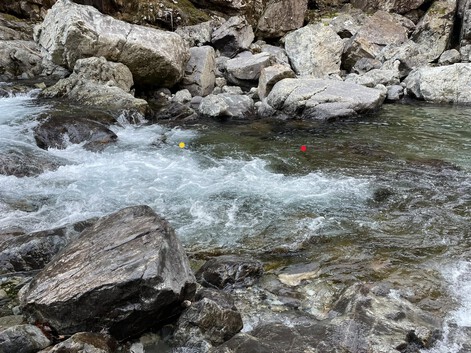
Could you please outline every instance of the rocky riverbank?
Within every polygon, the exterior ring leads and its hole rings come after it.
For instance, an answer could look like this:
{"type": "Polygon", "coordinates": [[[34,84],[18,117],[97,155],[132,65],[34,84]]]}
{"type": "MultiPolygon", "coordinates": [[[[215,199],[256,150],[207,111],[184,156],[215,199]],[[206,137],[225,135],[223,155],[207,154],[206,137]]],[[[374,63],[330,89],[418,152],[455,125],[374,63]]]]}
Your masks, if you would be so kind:
{"type": "MultiPolygon", "coordinates": [[[[19,80],[33,80],[41,100],[66,100],[87,108],[81,115],[45,113],[38,118],[34,139],[40,148],[64,148],[66,143],[82,143],[87,150],[99,151],[119,138],[109,128],[115,123],[160,121],[193,122],[204,119],[252,121],[261,118],[314,120],[324,122],[376,112],[384,102],[395,102],[407,97],[438,103],[470,103],[470,1],[367,2],[353,1],[345,6],[335,1],[334,15],[323,2],[316,2],[317,13],[309,1],[194,1],[194,5],[180,0],[178,11],[166,2],[155,2],[154,21],[137,17],[140,2],[91,1],[97,8],[65,0],[2,3],[0,10],[42,21],[33,30],[30,24],[6,14],[0,17],[0,81],[15,81],[15,85],[0,85],[0,96],[17,95],[19,80]],[[158,25],[173,31],[141,26],[144,22],[158,25]],[[191,16],[185,17],[184,3],[192,8],[191,16]]],[[[348,287],[302,287],[303,282],[317,279],[320,271],[315,265],[283,270],[275,276],[264,274],[261,260],[225,255],[211,259],[194,272],[183,248],[169,224],[147,206],[135,206],[101,218],[31,234],[13,230],[0,236],[1,289],[0,350],[6,352],[146,352],[150,351],[235,352],[269,351],[280,352],[414,352],[431,347],[439,337],[440,316],[432,316],[413,304],[426,299],[427,288],[415,299],[391,302],[395,290],[386,284],[359,283],[348,287]],[[285,314],[281,323],[264,323],[242,334],[242,313],[254,311],[261,298],[270,300],[281,308],[299,308],[311,304],[310,313],[285,314]],[[307,303],[300,292],[309,290],[319,302],[307,303]]],[[[0,156],[0,173],[17,177],[34,176],[68,163],[8,141],[7,153],[0,156]]]]}

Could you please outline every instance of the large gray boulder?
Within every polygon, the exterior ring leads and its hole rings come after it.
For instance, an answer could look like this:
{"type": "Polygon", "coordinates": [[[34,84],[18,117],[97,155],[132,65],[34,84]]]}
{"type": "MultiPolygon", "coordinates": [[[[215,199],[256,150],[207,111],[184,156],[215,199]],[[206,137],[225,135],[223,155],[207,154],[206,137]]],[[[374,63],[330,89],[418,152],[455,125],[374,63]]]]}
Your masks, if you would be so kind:
{"type": "Polygon", "coordinates": [[[42,24],[35,28],[35,38],[38,44],[45,50],[47,57],[57,64],[72,69],[79,59],[95,56],[99,57],[103,56],[108,60],[125,64],[132,72],[135,83],[139,85],[172,86],[182,78],[185,65],[189,57],[188,47],[180,36],[174,33],[127,23],[102,14],[96,8],[76,4],[68,0],[58,0],[46,16],[42,24]]]}
{"type": "Polygon", "coordinates": [[[200,47],[194,47],[190,48],[190,59],[187,64],[185,70],[185,75],[182,82],[182,86],[187,89],[194,96],[205,96],[211,93],[214,89],[216,76],[215,75],[216,64],[215,61],[215,52],[213,48],[209,46],[202,46],[200,47]]]}
{"type": "Polygon", "coordinates": [[[408,95],[430,102],[439,103],[471,103],[471,64],[467,63],[458,63],[453,65],[436,67],[425,67],[412,71],[405,81],[408,95]]]}
{"type": "Polygon", "coordinates": [[[228,93],[223,93],[218,95],[212,94],[204,97],[199,105],[198,110],[199,114],[205,117],[224,119],[232,118],[233,119],[245,119],[251,117],[254,112],[254,103],[253,99],[245,95],[228,93]]]}
{"type": "Polygon", "coordinates": [[[344,117],[351,117],[359,114],[368,113],[377,110],[381,105],[385,98],[384,93],[378,90],[343,81],[306,78],[295,79],[287,78],[276,83],[266,100],[266,105],[261,107],[259,112],[262,116],[269,115],[273,115],[284,118],[300,118],[305,119],[328,120],[344,117]]]}
{"type": "Polygon", "coordinates": [[[285,38],[285,49],[295,72],[300,75],[311,75],[317,77],[323,77],[332,74],[338,74],[340,71],[341,58],[344,46],[342,39],[337,35],[331,27],[320,24],[309,25],[288,34],[285,38]]]}
{"type": "Polygon", "coordinates": [[[16,325],[8,328],[0,332],[0,352],[5,353],[12,353],[16,352],[27,353],[34,353],[50,345],[51,342],[38,327],[31,325],[16,325]]]}
{"type": "Polygon", "coordinates": [[[460,39],[460,46],[463,47],[467,45],[471,44],[471,0],[462,0],[458,1],[457,20],[461,22],[460,39]]]}
{"type": "Polygon", "coordinates": [[[242,51],[247,50],[254,39],[254,33],[251,25],[246,20],[246,19],[240,16],[231,17],[212,33],[211,42],[215,48],[219,50],[222,55],[229,57],[233,57],[238,53],[242,51]]]}
{"type": "Polygon", "coordinates": [[[377,58],[385,46],[392,45],[398,45],[405,42],[408,38],[408,29],[393,15],[383,11],[378,11],[366,20],[364,24],[353,37],[346,42],[343,58],[343,66],[349,71],[359,59],[366,58],[377,58]]]}
{"type": "Polygon", "coordinates": [[[292,30],[302,27],[307,9],[308,1],[306,0],[272,0],[267,4],[263,13],[258,22],[257,29],[257,36],[264,38],[275,38],[280,37],[292,30]]]}
{"type": "Polygon", "coordinates": [[[47,322],[61,334],[71,334],[82,331],[98,332],[106,328],[118,340],[138,335],[151,327],[160,326],[168,320],[177,318],[181,311],[181,302],[193,299],[196,283],[181,243],[168,223],[147,206],[136,206],[123,209],[100,219],[92,226],[84,230],[78,239],[73,241],[28,284],[20,290],[19,296],[23,312],[32,320],[39,320],[47,322]]]}
{"type": "Polygon", "coordinates": [[[133,85],[133,77],[131,71],[124,65],[120,63],[110,62],[103,57],[93,57],[77,60],[75,64],[73,73],[68,77],[59,81],[54,85],[44,90],[41,94],[43,97],[50,98],[64,97],[76,101],[85,105],[104,108],[108,110],[117,111],[128,110],[137,112],[143,115],[147,115],[149,110],[148,104],[145,100],[135,98],[130,92],[133,85]]]}
{"type": "Polygon", "coordinates": [[[447,48],[451,39],[454,23],[457,5],[457,0],[439,0],[434,2],[428,10],[426,14],[422,17],[411,37],[412,40],[422,47],[425,54],[429,62],[436,61],[447,48]]]}
{"type": "Polygon", "coordinates": [[[261,73],[262,69],[270,65],[270,54],[263,52],[255,55],[245,55],[228,60],[226,64],[227,81],[236,85],[245,86],[256,86],[261,73]]]}

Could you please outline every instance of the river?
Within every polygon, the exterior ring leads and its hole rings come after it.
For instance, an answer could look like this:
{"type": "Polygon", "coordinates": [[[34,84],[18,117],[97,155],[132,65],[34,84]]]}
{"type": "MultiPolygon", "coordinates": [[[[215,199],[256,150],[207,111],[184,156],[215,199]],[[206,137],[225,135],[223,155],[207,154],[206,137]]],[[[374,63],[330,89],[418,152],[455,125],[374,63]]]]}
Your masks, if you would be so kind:
{"type": "MultiPolygon", "coordinates": [[[[395,289],[389,300],[409,300],[422,311],[441,319],[442,336],[431,352],[467,353],[471,334],[471,108],[455,106],[436,106],[417,103],[386,105],[374,116],[328,124],[294,121],[256,121],[241,123],[202,122],[186,127],[176,127],[165,124],[141,125],[120,124],[112,128],[118,137],[117,142],[98,153],[84,150],[81,145],[70,145],[64,150],[50,149],[49,154],[69,160],[69,164],[35,177],[0,176],[0,231],[19,227],[27,231],[47,229],[112,212],[129,205],[147,204],[170,221],[191,256],[196,259],[214,253],[238,253],[251,254],[264,260],[269,273],[278,274],[289,268],[314,266],[318,274],[314,283],[331,289],[360,282],[389,282],[395,289]]],[[[32,93],[0,99],[0,149],[15,141],[36,149],[33,134],[36,116],[54,108],[51,103],[38,103],[32,93]]],[[[322,318],[321,310],[311,303],[310,294],[318,299],[319,291],[304,285],[301,311],[322,318]]],[[[263,318],[255,312],[247,316],[246,331],[263,318]]]]}

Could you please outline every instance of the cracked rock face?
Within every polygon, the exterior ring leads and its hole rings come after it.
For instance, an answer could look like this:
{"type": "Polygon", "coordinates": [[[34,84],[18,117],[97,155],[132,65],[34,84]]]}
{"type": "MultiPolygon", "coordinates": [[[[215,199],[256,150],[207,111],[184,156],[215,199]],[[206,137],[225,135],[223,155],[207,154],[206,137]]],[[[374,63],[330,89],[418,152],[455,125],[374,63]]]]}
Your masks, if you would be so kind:
{"type": "Polygon", "coordinates": [[[82,331],[98,332],[106,328],[117,340],[136,336],[152,327],[158,327],[177,319],[182,309],[180,304],[185,300],[192,300],[196,287],[195,280],[182,246],[169,224],[145,205],[126,208],[100,219],[66,247],[63,252],[45,267],[29,284],[23,287],[19,295],[23,311],[32,320],[46,322],[61,334],[71,334],[82,331]]]}
{"type": "Polygon", "coordinates": [[[359,114],[365,114],[374,111],[380,107],[385,97],[382,91],[343,81],[316,79],[309,78],[301,79],[286,78],[276,83],[267,98],[266,103],[270,108],[266,110],[272,115],[284,118],[302,117],[302,119],[329,120],[339,118],[353,117],[359,114]]]}
{"type": "Polygon", "coordinates": [[[141,85],[172,86],[182,78],[186,62],[189,57],[189,50],[183,39],[178,35],[174,33],[127,23],[102,14],[94,7],[79,5],[67,0],[59,0],[48,13],[43,23],[35,28],[35,40],[46,52],[48,57],[56,64],[72,69],[77,61],[82,58],[103,56],[109,61],[124,63],[131,71],[136,84],[141,85]]]}

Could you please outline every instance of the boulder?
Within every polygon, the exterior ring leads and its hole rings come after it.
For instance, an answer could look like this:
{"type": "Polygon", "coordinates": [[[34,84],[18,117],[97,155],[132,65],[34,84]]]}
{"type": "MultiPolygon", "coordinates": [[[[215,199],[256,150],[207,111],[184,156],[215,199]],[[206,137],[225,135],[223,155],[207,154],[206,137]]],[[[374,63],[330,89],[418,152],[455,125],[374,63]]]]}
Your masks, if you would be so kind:
{"type": "Polygon", "coordinates": [[[306,11],[307,11],[308,0],[271,0],[267,4],[263,13],[258,22],[257,29],[256,28],[257,37],[268,38],[278,38],[293,30],[297,29],[303,26],[306,11]]]}
{"type": "Polygon", "coordinates": [[[189,57],[188,47],[180,36],[174,33],[127,23],[102,14],[95,8],[88,6],[78,5],[68,0],[58,0],[46,16],[42,24],[35,28],[35,38],[39,45],[45,50],[47,57],[56,64],[72,69],[79,59],[90,57],[104,57],[110,61],[123,63],[131,70],[135,83],[139,85],[166,86],[172,86],[182,78],[185,65],[189,57]]]}
{"type": "Polygon", "coordinates": [[[93,224],[94,219],[91,219],[66,226],[49,230],[35,232],[27,234],[21,233],[4,233],[0,234],[0,274],[15,272],[25,272],[42,269],[52,258],[56,254],[73,238],[77,237],[80,232],[87,227],[93,224]]]}
{"type": "Polygon", "coordinates": [[[359,10],[352,9],[348,12],[344,12],[335,17],[330,21],[329,26],[342,38],[350,38],[355,35],[366,21],[368,17],[365,13],[359,10]]]}
{"type": "Polygon", "coordinates": [[[396,13],[403,14],[410,12],[410,11],[419,9],[423,5],[428,1],[426,0],[390,0],[386,1],[382,0],[352,0],[351,3],[354,7],[361,9],[366,12],[370,12],[374,11],[379,10],[396,13]]]}
{"type": "Polygon", "coordinates": [[[72,74],[68,77],[59,81],[53,86],[49,87],[42,92],[41,96],[47,98],[60,98],[65,97],[85,105],[103,108],[115,112],[120,112],[124,110],[128,110],[146,116],[149,112],[149,107],[145,100],[135,98],[130,92],[133,82],[133,77],[129,69],[124,65],[120,63],[110,62],[103,58],[92,57],[77,60],[72,74]]]}
{"type": "MultiPolygon", "coordinates": [[[[8,81],[20,79],[31,79],[41,75],[47,75],[49,68],[50,74],[54,74],[54,69],[52,69],[48,66],[56,66],[51,63],[48,65],[47,61],[43,60],[40,49],[33,41],[15,40],[0,40],[0,81],[8,81]]],[[[64,77],[64,71],[59,69],[56,76],[60,77],[64,77]]]]}
{"type": "Polygon", "coordinates": [[[294,70],[298,75],[311,75],[317,77],[323,77],[332,74],[337,74],[340,72],[341,58],[344,45],[342,40],[330,27],[319,24],[314,25],[309,25],[288,34],[285,38],[285,49],[294,70]]]}
{"type": "MultiPolygon", "coordinates": [[[[182,26],[177,28],[175,32],[180,35],[190,48],[197,46],[201,46],[209,44],[211,41],[211,37],[213,30],[213,22],[209,21],[190,26],[182,26]]],[[[191,57],[191,51],[190,54],[191,57]]]]}
{"type": "Polygon", "coordinates": [[[228,60],[226,64],[227,82],[244,87],[256,86],[261,73],[262,69],[270,65],[270,54],[262,52],[258,54],[245,56],[241,56],[228,60]]]}
{"type": "Polygon", "coordinates": [[[295,79],[287,78],[276,83],[266,100],[268,107],[262,106],[266,111],[262,110],[258,112],[263,116],[272,115],[284,118],[297,119],[295,118],[322,120],[328,120],[345,117],[353,117],[359,114],[369,113],[378,109],[381,105],[385,97],[381,91],[352,83],[334,80],[327,80],[308,78],[295,79]]]}
{"type": "Polygon", "coordinates": [[[270,92],[274,85],[279,81],[285,78],[295,78],[295,74],[289,67],[279,64],[271,66],[262,69],[261,74],[259,79],[258,92],[259,98],[262,99],[266,97],[270,92]]]}
{"type": "Polygon", "coordinates": [[[117,142],[117,135],[113,132],[104,124],[87,118],[68,116],[58,116],[54,115],[46,119],[34,128],[34,136],[36,143],[40,148],[45,149],[53,148],[64,149],[71,143],[76,144],[84,143],[83,147],[88,150],[93,151],[101,151],[111,143],[117,142]]]}
{"type": "Polygon", "coordinates": [[[410,74],[405,80],[407,90],[407,94],[419,99],[436,103],[462,103],[467,104],[471,103],[471,64],[467,63],[458,63],[453,65],[436,67],[426,67],[414,70],[410,74]]]}
{"type": "Polygon", "coordinates": [[[450,49],[452,50],[447,50],[441,54],[441,55],[438,61],[438,64],[443,65],[451,65],[457,63],[461,61],[461,55],[459,51],[455,49],[450,49]]]}
{"type": "Polygon", "coordinates": [[[204,286],[223,289],[228,288],[250,286],[254,284],[263,273],[263,267],[260,261],[245,257],[241,257],[233,255],[225,255],[213,258],[207,261],[195,274],[198,282],[204,286]]]}
{"type": "Polygon", "coordinates": [[[401,86],[403,85],[393,85],[389,87],[388,86],[388,90],[386,100],[391,102],[400,100],[403,97],[404,93],[404,87],[401,86]]]}
{"type": "Polygon", "coordinates": [[[181,303],[186,300],[192,300],[197,286],[181,243],[168,223],[147,206],[135,206],[126,208],[102,218],[82,232],[79,238],[74,240],[30,282],[20,290],[19,297],[23,312],[32,320],[41,320],[47,322],[61,334],[72,334],[83,331],[98,332],[106,328],[112,336],[120,340],[138,335],[152,327],[158,327],[176,319],[182,310],[181,303]]]}
{"type": "Polygon", "coordinates": [[[350,74],[346,77],[345,82],[351,82],[371,88],[375,87],[380,84],[385,86],[389,86],[401,83],[400,82],[399,73],[397,70],[390,70],[374,69],[360,75],[356,74],[350,74]]]}
{"type": "MultiPolygon", "coordinates": [[[[178,321],[174,337],[176,345],[194,349],[203,346],[219,345],[228,340],[242,330],[243,324],[241,315],[235,306],[233,300],[229,294],[219,291],[211,289],[204,289],[199,291],[196,297],[196,301],[183,312],[178,321]]],[[[200,349],[199,352],[204,351],[200,349]]]]}
{"type": "Polygon", "coordinates": [[[51,342],[39,328],[33,325],[16,325],[8,328],[0,332],[0,352],[11,353],[17,352],[26,353],[34,353],[49,346],[51,342]]]}
{"type": "Polygon", "coordinates": [[[222,55],[229,57],[233,57],[238,53],[244,50],[247,50],[254,39],[254,33],[252,28],[244,18],[240,16],[231,17],[212,33],[211,42],[214,47],[219,50],[222,55]]]}
{"type": "Polygon", "coordinates": [[[261,45],[261,52],[269,53],[270,55],[271,62],[285,65],[286,66],[290,67],[289,59],[284,48],[268,44],[265,44],[261,45]]]}
{"type": "Polygon", "coordinates": [[[222,93],[216,95],[212,94],[203,98],[200,103],[198,109],[199,114],[205,117],[225,119],[229,118],[236,119],[245,119],[251,117],[254,113],[254,103],[253,99],[245,95],[226,93],[222,93]]]}
{"type": "Polygon", "coordinates": [[[379,58],[383,63],[381,68],[385,70],[398,70],[401,78],[406,77],[413,69],[428,65],[429,61],[429,55],[425,47],[419,45],[411,40],[407,40],[407,41],[398,46],[393,44],[385,47],[379,57],[379,58]]]}
{"type": "Polygon", "coordinates": [[[60,249],[64,248],[67,241],[61,230],[53,230],[40,232],[34,234],[14,235],[3,234],[0,243],[0,274],[12,272],[16,272],[36,270],[43,268],[60,249]]]}
{"type": "Polygon", "coordinates": [[[408,30],[393,15],[383,11],[377,11],[375,14],[368,18],[364,24],[353,37],[348,40],[345,46],[342,63],[346,70],[350,70],[358,60],[366,57],[374,59],[378,57],[384,47],[391,44],[398,45],[404,42],[408,39],[408,30]]]}
{"type": "Polygon", "coordinates": [[[57,344],[50,349],[39,352],[50,353],[59,353],[68,352],[73,353],[77,352],[96,353],[113,353],[118,351],[119,344],[110,336],[100,333],[81,332],[73,335],[64,341],[57,344]]]}
{"type": "Polygon", "coordinates": [[[421,19],[411,37],[411,39],[423,48],[423,52],[426,56],[429,63],[439,58],[442,53],[446,50],[450,42],[452,34],[457,4],[457,0],[438,0],[433,2],[433,3],[426,13],[421,19]]]}
{"type": "Polygon", "coordinates": [[[0,174],[7,175],[12,175],[18,177],[31,177],[36,176],[45,172],[55,170],[61,166],[69,164],[69,162],[65,159],[48,154],[48,153],[37,148],[32,148],[29,144],[25,144],[18,142],[13,142],[9,141],[0,143],[2,147],[2,154],[0,154],[0,174]]]}
{"type": "Polygon", "coordinates": [[[216,66],[215,61],[215,52],[213,48],[209,46],[202,46],[200,47],[196,47],[190,48],[190,59],[187,64],[185,70],[185,74],[182,82],[182,86],[190,91],[193,96],[205,96],[209,94],[213,91],[215,84],[215,70],[216,66]]]}

